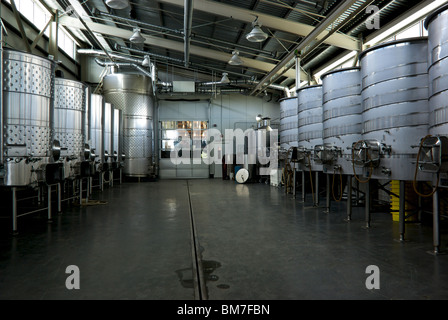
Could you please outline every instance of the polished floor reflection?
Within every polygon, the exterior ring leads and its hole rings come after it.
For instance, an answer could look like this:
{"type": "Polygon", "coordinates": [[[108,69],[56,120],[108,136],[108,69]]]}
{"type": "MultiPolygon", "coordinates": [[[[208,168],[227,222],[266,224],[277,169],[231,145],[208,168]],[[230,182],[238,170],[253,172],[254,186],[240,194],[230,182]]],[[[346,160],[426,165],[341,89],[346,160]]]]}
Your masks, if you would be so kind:
{"type": "MultiPolygon", "coordinates": [[[[92,194],[95,199],[104,200],[104,204],[81,207],[71,205],[49,225],[42,216],[35,215],[19,221],[19,235],[12,237],[3,225],[0,241],[0,299],[125,299],[192,300],[197,298],[195,270],[191,228],[193,215],[202,274],[200,278],[205,288],[204,298],[212,300],[264,299],[448,299],[448,255],[435,256],[428,253],[432,248],[432,227],[427,225],[411,224],[406,226],[406,243],[399,242],[398,225],[388,213],[372,213],[371,229],[364,229],[364,207],[353,208],[352,222],[345,222],[345,202],[332,203],[331,213],[325,213],[323,208],[311,206],[311,201],[303,203],[277,188],[263,184],[242,184],[216,179],[194,180],[163,180],[156,182],[126,183],[92,194]],[[80,290],[68,290],[66,268],[72,264],[79,268],[80,290]],[[370,266],[378,266],[380,289],[368,289],[365,284],[370,274],[365,271],[370,266]]],[[[446,248],[447,235],[442,233],[442,250],[446,248]]]]}

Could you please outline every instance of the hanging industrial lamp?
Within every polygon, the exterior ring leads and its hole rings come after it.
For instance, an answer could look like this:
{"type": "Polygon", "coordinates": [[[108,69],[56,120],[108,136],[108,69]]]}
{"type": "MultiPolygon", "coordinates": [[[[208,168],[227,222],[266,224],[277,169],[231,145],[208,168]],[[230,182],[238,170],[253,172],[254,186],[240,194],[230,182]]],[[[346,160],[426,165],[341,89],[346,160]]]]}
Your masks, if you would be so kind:
{"type": "Polygon", "coordinates": [[[227,62],[231,65],[242,65],[243,63],[243,62],[239,56],[239,52],[235,50],[235,51],[232,52],[232,56],[230,60],[227,62]]]}
{"type": "Polygon", "coordinates": [[[145,55],[142,63],[142,66],[147,67],[151,66],[150,65],[150,57],[149,55],[145,55]]]}
{"type": "Polygon", "coordinates": [[[258,18],[255,18],[257,19],[253,22],[252,23],[253,28],[251,32],[250,33],[246,35],[246,39],[251,42],[260,42],[265,41],[268,37],[268,36],[261,28],[261,24],[258,23],[258,18]]]}
{"type": "Polygon", "coordinates": [[[230,83],[230,81],[228,77],[228,73],[222,73],[222,77],[220,83],[226,83],[224,84],[229,83],[230,83]]]}
{"type": "Polygon", "coordinates": [[[128,0],[105,0],[106,5],[110,7],[110,8],[117,9],[123,9],[129,6],[129,4],[128,0]]]}
{"type": "Polygon", "coordinates": [[[138,28],[134,28],[133,30],[133,34],[129,39],[130,42],[133,43],[139,44],[144,43],[145,39],[141,34],[140,31],[142,31],[138,28]]]}

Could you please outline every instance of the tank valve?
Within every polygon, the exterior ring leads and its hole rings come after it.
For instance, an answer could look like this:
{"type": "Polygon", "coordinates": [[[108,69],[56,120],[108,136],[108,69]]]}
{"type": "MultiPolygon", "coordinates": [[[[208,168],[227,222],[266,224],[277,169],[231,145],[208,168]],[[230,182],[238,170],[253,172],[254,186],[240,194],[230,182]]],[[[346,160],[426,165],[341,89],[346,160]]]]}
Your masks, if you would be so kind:
{"type": "Polygon", "coordinates": [[[383,152],[388,154],[389,156],[391,152],[392,150],[390,149],[392,149],[390,145],[389,146],[384,144],[382,144],[382,150],[383,152]]]}

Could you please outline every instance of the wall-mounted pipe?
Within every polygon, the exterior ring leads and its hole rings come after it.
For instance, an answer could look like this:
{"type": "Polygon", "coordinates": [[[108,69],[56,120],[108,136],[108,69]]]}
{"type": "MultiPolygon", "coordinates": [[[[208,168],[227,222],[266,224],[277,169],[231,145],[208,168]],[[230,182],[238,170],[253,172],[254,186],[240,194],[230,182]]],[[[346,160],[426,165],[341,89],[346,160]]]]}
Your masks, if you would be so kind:
{"type": "Polygon", "coordinates": [[[101,66],[106,67],[112,66],[123,67],[130,67],[136,69],[146,76],[150,77],[152,80],[152,75],[150,71],[147,70],[141,66],[135,63],[124,63],[110,62],[106,62],[101,60],[97,58],[95,58],[95,62],[101,66]]]}
{"type": "MultiPolygon", "coordinates": [[[[167,87],[171,87],[173,83],[159,82],[158,79],[153,79],[151,72],[147,70],[141,66],[143,59],[138,59],[124,56],[112,53],[108,53],[114,58],[128,62],[129,63],[119,63],[107,62],[96,59],[95,60],[99,65],[106,66],[111,66],[115,65],[119,67],[132,67],[138,70],[148,76],[156,82],[157,86],[167,87]]],[[[99,55],[104,56],[106,55],[103,51],[99,50],[91,49],[78,49],[78,53],[82,54],[99,55]]],[[[253,80],[234,80],[230,82],[230,85],[256,85],[260,82],[253,80]]],[[[285,86],[270,84],[268,88],[276,90],[283,91],[287,97],[289,93],[289,88],[285,86]]],[[[202,82],[197,84],[201,86],[219,85],[224,83],[218,82],[202,82]]]]}

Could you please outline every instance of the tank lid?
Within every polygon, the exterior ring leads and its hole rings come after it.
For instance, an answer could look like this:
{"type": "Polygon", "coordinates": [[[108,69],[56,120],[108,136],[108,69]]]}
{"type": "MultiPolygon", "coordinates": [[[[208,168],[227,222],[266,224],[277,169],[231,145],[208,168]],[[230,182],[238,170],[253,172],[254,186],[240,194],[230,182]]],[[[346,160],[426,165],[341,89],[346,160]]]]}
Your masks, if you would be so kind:
{"type": "Polygon", "coordinates": [[[300,88],[295,91],[298,92],[302,90],[307,89],[321,87],[323,86],[319,84],[320,85],[314,85],[303,87],[300,88]]]}
{"type": "Polygon", "coordinates": [[[428,38],[429,37],[416,37],[412,38],[408,38],[390,41],[388,42],[378,44],[367,49],[363,51],[359,54],[359,60],[366,54],[369,52],[376,50],[380,48],[391,46],[398,44],[405,43],[410,43],[427,42],[428,38]]]}
{"type": "Polygon", "coordinates": [[[341,72],[344,72],[358,70],[362,69],[359,67],[346,67],[348,68],[343,68],[331,70],[322,74],[320,78],[322,79],[330,74],[341,72]]]}
{"type": "Polygon", "coordinates": [[[425,29],[428,29],[428,27],[432,20],[436,18],[439,14],[446,10],[448,10],[448,4],[444,4],[430,13],[428,15],[424,22],[424,25],[425,29]]]}

